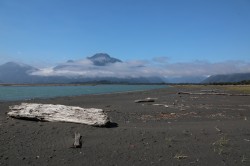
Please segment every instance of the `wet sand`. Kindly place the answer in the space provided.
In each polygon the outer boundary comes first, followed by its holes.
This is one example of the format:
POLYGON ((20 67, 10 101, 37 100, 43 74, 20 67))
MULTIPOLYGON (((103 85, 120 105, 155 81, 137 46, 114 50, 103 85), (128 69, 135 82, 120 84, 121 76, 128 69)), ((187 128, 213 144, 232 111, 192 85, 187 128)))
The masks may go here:
MULTIPOLYGON (((80 124, 56 122, 39 122, 15 119, 9 118, 6 114, 10 105, 19 104, 23 101, 11 102, 4 102, 0 103, 0 165, 99 165, 105 165, 109 166, 114 165, 187 165, 250 165, 250 96, 185 95, 185 94, 180 95, 176 92, 183 91, 200 91, 200 89, 191 89, 176 87, 140 92, 134 92, 113 94, 80 96, 76 97, 61 97, 52 99, 40 100, 39 99, 27 101, 33 103, 61 104, 89 108, 102 108, 109 116, 113 124, 110 128, 106 128, 94 127, 80 124), (71 148, 74 141, 74 132, 80 132, 83 140, 82 148, 71 148), (155 102, 149 103, 134 103, 134 100, 146 98, 147 97, 158 98, 155 102)), ((201 89, 208 89, 204 85, 201 89)))

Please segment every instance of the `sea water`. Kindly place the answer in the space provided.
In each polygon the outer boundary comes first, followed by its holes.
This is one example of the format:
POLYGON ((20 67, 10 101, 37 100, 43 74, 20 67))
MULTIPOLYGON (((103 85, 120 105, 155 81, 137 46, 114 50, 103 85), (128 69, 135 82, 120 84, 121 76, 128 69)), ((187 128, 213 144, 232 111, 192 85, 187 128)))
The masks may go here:
POLYGON ((55 97, 72 96, 76 96, 90 94, 99 94, 114 93, 118 92, 137 91, 148 90, 162 88, 168 87, 165 85, 99 85, 91 86, 93 85, 86 86, 88 85, 84 85, 82 86, 0 86, 0 101, 8 101, 23 100, 27 100, 37 98, 51 98, 55 97))

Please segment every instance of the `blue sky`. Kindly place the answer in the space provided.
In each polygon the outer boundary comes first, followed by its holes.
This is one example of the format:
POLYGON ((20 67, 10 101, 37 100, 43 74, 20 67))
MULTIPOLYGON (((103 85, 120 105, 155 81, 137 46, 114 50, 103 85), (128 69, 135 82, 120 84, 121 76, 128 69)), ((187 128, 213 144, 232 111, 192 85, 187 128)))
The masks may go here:
POLYGON ((250 0, 0 0, 0 62, 15 61, 43 66, 47 66, 63 62, 69 59, 81 59, 99 52, 106 52, 112 56, 126 61, 133 60, 151 60, 158 57, 166 57, 170 63, 190 63, 199 61, 213 63, 231 61, 237 61, 250 62, 250 0))

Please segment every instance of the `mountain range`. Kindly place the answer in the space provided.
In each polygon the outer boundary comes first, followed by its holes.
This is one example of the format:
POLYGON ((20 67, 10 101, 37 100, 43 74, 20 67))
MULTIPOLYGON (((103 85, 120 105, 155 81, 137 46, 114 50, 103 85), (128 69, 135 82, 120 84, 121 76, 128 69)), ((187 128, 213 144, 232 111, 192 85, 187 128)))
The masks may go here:
POLYGON ((220 75, 213 75, 209 77, 199 76, 191 76, 173 77, 165 78, 158 76, 145 76, 142 74, 138 76, 133 75, 133 71, 144 66, 140 65, 136 65, 131 67, 133 69, 129 70, 129 75, 123 76, 125 77, 120 77, 119 74, 111 75, 107 75, 108 72, 115 73, 117 72, 112 70, 119 70, 120 68, 113 69, 111 65, 120 66, 124 65, 124 62, 122 60, 114 58, 109 55, 105 53, 98 53, 90 57, 87 57, 85 60, 81 61, 68 60, 67 62, 58 65, 52 68, 50 72, 55 73, 50 75, 45 72, 45 75, 42 70, 28 65, 14 62, 10 62, 0 65, 0 83, 5 83, 22 84, 27 83, 27 84, 60 83, 84 83, 88 82, 113 83, 208 83, 231 82, 238 82, 246 80, 250 80, 250 73, 243 73, 220 75), (79 73, 81 74, 72 75, 72 70, 74 74, 75 73, 79 73), (96 75, 91 74, 98 70, 96 75), (106 75, 102 73, 106 72, 106 75), (86 72, 88 75, 84 75, 86 72), (102 71, 103 68, 105 71, 102 71), (89 75, 93 75, 90 77, 89 75))
POLYGON ((223 74, 217 75, 213 75, 207 78, 200 83, 220 83, 231 82, 231 83, 235 82, 239 82, 247 80, 250 80, 250 73, 235 73, 233 74, 227 74, 221 75, 223 74))
MULTIPOLYGON (((96 77, 70 76, 72 77, 62 75, 52 76, 41 75, 33 74, 41 71, 40 69, 27 65, 14 62, 9 62, 0 66, 0 83, 6 83, 21 84, 26 83, 30 84, 34 83, 78 83, 93 82, 116 83, 160 83, 165 82, 159 77, 131 77, 121 78, 113 76, 114 77, 100 76, 96 77)), ((112 57, 107 54, 103 53, 99 53, 92 56, 86 59, 93 63, 93 67, 103 66, 107 66, 110 64, 119 63, 123 62, 120 60, 112 57)), ((68 60, 67 62, 53 67, 53 71, 65 71, 70 69, 73 70, 79 66, 84 68, 84 64, 79 63, 81 62, 76 62, 72 60, 68 60)))

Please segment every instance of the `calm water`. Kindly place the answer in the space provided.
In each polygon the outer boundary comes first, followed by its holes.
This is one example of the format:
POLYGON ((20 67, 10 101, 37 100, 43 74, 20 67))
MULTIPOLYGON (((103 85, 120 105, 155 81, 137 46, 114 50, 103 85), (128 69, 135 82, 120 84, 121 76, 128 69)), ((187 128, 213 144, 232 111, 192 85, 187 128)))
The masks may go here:
POLYGON ((99 85, 95 86, 29 86, 25 87, 21 86, 0 86, 0 101, 9 101, 29 99, 40 98, 49 98, 63 96, 73 96, 89 94, 102 94, 109 93, 122 92, 131 91, 146 90, 162 88, 166 87, 168 86, 162 85, 99 85))

